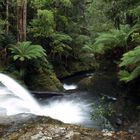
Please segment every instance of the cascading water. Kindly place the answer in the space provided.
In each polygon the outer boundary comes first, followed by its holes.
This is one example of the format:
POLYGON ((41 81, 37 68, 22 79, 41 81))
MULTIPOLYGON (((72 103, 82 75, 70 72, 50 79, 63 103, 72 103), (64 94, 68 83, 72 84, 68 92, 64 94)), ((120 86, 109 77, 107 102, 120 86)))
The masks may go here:
POLYGON ((63 87, 65 90, 73 90, 77 88, 77 85, 73 84, 72 85, 64 84, 63 87))
POLYGON ((66 123, 81 123, 85 121, 87 121, 87 115, 85 112, 89 110, 89 106, 88 105, 76 100, 71 99, 73 100, 64 99, 60 100, 61 99, 47 101, 45 105, 42 105, 36 101, 26 89, 25 89, 14 80, 8 76, 4 74, 0 74, 0 82, 5 86, 1 86, 0 89, 0 115, 5 114, 9 115, 13 115, 21 113, 32 113, 38 115, 50 116, 51 117, 62 121, 66 123))
POLYGON ((30 94, 27 90, 20 85, 14 80, 8 76, 4 74, 0 74, 0 82, 6 87, 0 87, 0 107, 6 109, 6 111, 7 115, 11 115, 23 112, 37 113, 40 109, 40 105, 37 102, 30 94))

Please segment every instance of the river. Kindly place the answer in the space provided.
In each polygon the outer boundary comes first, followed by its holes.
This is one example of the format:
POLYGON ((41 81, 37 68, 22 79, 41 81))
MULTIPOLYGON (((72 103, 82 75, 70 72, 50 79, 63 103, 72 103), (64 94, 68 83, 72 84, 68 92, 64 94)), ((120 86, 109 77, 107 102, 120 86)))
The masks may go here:
POLYGON ((20 85, 13 79, 3 74, 0 74, 0 81, 4 86, 0 86, 0 115, 14 115, 22 113, 30 113, 43 116, 49 116, 55 119, 61 120, 62 122, 66 123, 83 125, 83 126, 95 128, 101 130, 105 129, 112 130, 115 128, 116 123, 118 127, 122 126, 125 122, 134 120, 136 116, 136 107, 137 105, 128 98, 121 99, 119 96, 114 97, 116 92, 118 96, 123 91, 119 89, 119 88, 115 81, 112 85, 112 81, 106 79, 100 80, 96 83, 94 83, 92 90, 88 91, 87 90, 83 91, 78 89, 78 83, 81 79, 86 78, 90 78, 95 73, 86 73, 73 76, 62 80, 65 90, 62 96, 56 96, 49 98, 34 98, 29 91, 28 91, 20 85), (110 113, 110 108, 114 109, 113 110, 113 116, 107 117, 110 113), (93 119, 91 119, 91 112, 96 117, 93 119), (110 93, 108 94, 105 93, 110 93), (111 102, 111 107, 110 105, 111 102))

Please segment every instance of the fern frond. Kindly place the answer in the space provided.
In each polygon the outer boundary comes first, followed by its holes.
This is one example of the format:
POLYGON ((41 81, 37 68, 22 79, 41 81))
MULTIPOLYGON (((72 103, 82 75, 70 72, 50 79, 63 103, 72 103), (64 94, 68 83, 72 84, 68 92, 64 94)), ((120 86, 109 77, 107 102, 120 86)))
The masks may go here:
POLYGON ((18 60, 23 61, 27 59, 27 60, 34 59, 35 59, 46 56, 45 50, 39 45, 32 45, 31 42, 27 41, 25 42, 19 42, 14 46, 13 46, 10 48, 9 48, 13 57, 14 60, 18 60))
POLYGON ((95 39, 95 44, 94 42, 93 49, 94 49, 96 53, 103 53, 107 50, 109 49, 113 49, 115 47, 126 47, 128 34, 129 33, 131 29, 130 29, 129 25, 122 25, 121 24, 120 29, 112 29, 108 32, 102 33, 95 39))
POLYGON ((131 64, 134 64, 132 65, 139 63, 140 63, 140 46, 137 46, 137 47, 130 51, 124 54, 122 58, 121 59, 122 62, 121 62, 119 66, 122 67, 123 66, 127 66, 131 64))
POLYGON ((118 65, 121 67, 125 67, 126 70, 127 69, 131 72, 129 72, 125 70, 123 73, 121 70, 120 74, 120 78, 122 81, 126 81, 127 82, 132 80, 139 76, 140 76, 140 46, 137 46, 137 47, 130 51, 124 54, 122 58, 121 59, 122 62, 118 65), (131 70, 130 68, 131 65, 131 70))

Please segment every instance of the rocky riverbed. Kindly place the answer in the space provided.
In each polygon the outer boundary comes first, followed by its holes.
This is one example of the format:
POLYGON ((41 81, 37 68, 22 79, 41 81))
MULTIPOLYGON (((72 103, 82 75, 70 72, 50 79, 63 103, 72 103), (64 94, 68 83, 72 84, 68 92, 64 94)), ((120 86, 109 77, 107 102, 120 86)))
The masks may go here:
POLYGON ((37 116, 30 114, 18 114, 20 115, 16 115, 9 117, 1 117, 0 120, 0 140, 140 140, 140 136, 138 133, 132 132, 118 131, 120 132, 103 132, 90 128, 85 128, 81 126, 68 124, 65 124, 57 120, 52 119, 48 117, 37 116))

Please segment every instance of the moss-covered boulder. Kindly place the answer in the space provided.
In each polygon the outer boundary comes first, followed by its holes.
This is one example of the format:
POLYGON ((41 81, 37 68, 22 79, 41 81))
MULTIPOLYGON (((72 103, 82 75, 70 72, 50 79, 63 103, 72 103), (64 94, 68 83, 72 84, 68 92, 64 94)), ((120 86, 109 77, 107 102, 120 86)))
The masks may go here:
POLYGON ((59 80, 56 76, 55 73, 54 73, 50 71, 42 71, 44 72, 39 72, 35 74, 31 74, 33 75, 29 76, 29 80, 28 78, 26 78, 26 82, 29 87, 31 90, 46 91, 59 91, 63 90, 63 86, 59 80))
POLYGON ((81 90, 90 90, 93 85, 92 77, 91 76, 89 77, 84 78, 78 82, 78 88, 81 90))
POLYGON ((84 78, 78 82, 78 88, 81 90, 88 90, 99 95, 103 94, 106 95, 116 96, 116 94, 120 94, 118 93, 122 91, 121 90, 120 86, 116 77, 111 75, 107 73, 101 72, 102 73, 98 72, 95 72, 94 74, 88 77, 84 78))

